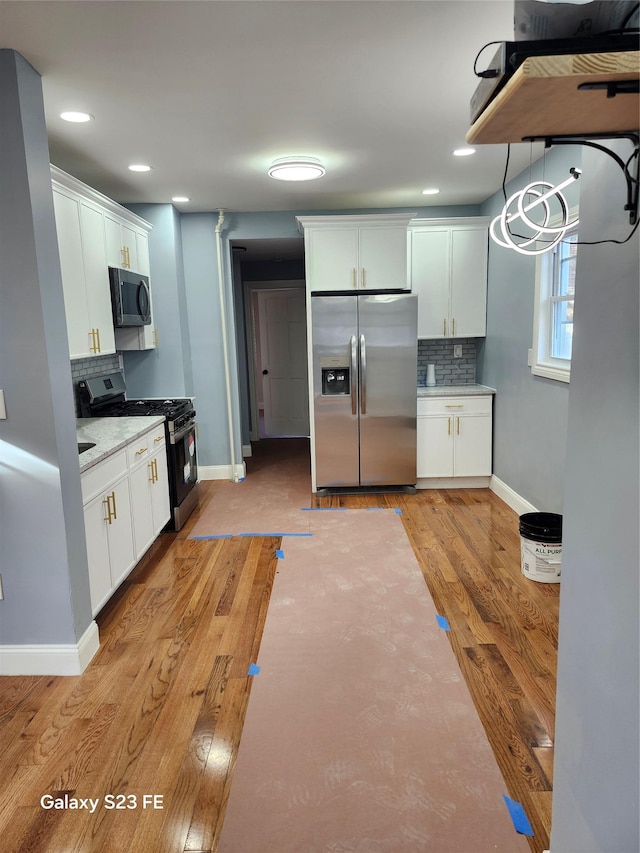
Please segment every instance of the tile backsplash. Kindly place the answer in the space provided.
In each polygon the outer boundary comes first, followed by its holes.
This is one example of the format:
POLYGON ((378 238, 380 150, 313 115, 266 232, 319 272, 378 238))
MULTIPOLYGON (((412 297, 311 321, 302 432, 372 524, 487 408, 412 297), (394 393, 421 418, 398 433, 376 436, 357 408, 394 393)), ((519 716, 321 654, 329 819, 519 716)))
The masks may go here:
POLYGON ((447 338, 441 339, 418 340, 418 386, 426 386, 427 364, 431 363, 435 364, 435 373, 436 385, 461 385, 474 384, 476 380, 476 338, 447 338), (462 358, 454 358, 454 345, 462 345, 462 358))

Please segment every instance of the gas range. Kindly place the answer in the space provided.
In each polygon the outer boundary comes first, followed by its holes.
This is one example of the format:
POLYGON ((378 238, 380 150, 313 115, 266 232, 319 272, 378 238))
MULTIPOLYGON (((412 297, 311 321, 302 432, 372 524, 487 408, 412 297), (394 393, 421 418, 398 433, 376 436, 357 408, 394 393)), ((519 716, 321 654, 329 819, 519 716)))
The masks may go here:
POLYGON ((79 381, 78 390, 81 417, 109 417, 165 415, 169 434, 174 434, 182 429, 195 419, 195 411, 192 400, 188 398, 165 399, 161 398, 135 399, 127 399, 124 378, 120 372, 89 378, 79 381))
POLYGON ((180 430, 195 418, 195 412, 192 401, 187 398, 182 399, 158 399, 120 400, 91 406, 90 410, 92 414, 87 416, 94 417, 98 416, 105 417, 141 416, 165 415, 169 434, 180 430))

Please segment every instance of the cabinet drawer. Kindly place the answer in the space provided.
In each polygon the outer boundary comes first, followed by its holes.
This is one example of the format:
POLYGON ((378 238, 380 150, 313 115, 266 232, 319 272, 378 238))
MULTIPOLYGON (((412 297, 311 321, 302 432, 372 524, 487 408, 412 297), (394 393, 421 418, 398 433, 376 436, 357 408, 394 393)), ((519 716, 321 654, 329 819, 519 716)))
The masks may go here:
POLYGON ((165 439, 164 423, 159 425, 133 441, 126 447, 128 468, 132 468, 155 453, 159 447, 164 445, 165 439))
POLYGON ((127 472, 127 457, 124 448, 88 470, 81 475, 81 482, 83 505, 97 495, 104 491, 117 479, 127 472))
POLYGON ((417 405, 417 416, 465 414, 492 414, 492 396, 463 396, 461 397, 442 397, 418 398, 417 405))

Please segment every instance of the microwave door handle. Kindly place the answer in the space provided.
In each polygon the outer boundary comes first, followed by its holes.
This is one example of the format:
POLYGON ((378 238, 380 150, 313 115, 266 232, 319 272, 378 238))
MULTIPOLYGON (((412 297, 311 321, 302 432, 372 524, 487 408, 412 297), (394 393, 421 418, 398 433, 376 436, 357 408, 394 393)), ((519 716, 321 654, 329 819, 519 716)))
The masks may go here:
POLYGON ((137 298, 137 305, 140 316, 144 317, 149 313, 150 299, 148 287, 145 282, 141 280, 138 285, 137 298), (144 300, 141 297, 144 292, 144 300), (145 306, 143 308, 143 301, 145 306))
POLYGON ((360 337, 360 372, 361 394, 361 414, 366 415, 366 343, 364 333, 360 337))

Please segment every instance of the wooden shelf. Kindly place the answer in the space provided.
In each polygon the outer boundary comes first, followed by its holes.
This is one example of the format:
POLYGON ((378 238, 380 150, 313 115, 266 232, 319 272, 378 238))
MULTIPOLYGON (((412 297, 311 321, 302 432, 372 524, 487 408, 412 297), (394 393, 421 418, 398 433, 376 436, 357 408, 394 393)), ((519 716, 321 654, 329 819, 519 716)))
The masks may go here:
POLYGON ((469 143, 488 144, 521 142, 525 137, 571 135, 606 134, 637 130, 640 126, 640 96, 636 94, 620 94, 608 99, 606 90, 577 90, 581 84, 587 84, 640 79, 640 50, 594 54, 539 56, 527 58, 505 86, 469 129, 466 138, 469 143))

